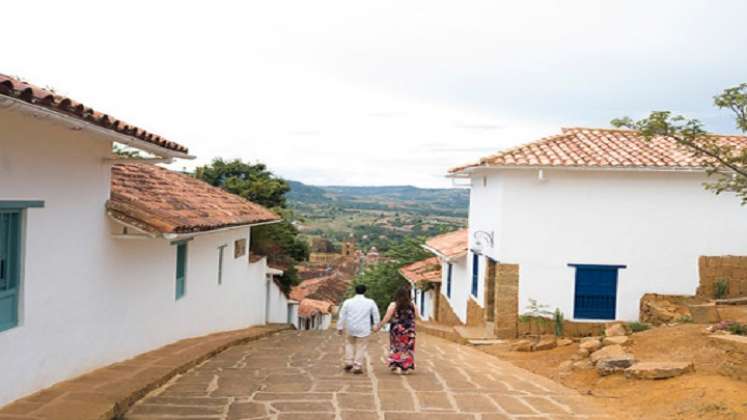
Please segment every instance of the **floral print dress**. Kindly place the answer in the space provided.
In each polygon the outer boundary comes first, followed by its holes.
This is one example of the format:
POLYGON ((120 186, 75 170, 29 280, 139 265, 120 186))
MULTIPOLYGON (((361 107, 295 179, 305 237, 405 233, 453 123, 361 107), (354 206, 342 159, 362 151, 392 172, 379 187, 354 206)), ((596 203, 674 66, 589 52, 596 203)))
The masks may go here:
POLYGON ((393 369, 400 368, 403 372, 411 369, 415 369, 414 353, 415 349, 415 315, 414 308, 412 306, 400 310, 396 310, 390 322, 390 342, 389 367, 393 369))

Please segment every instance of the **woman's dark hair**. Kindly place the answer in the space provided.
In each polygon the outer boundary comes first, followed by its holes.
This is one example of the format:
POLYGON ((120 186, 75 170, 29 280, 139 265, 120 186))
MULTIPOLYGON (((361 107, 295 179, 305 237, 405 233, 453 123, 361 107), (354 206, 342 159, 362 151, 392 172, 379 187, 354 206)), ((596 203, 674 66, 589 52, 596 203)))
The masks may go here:
POLYGON ((397 291, 394 296, 394 301, 396 305, 396 312, 398 313, 403 310, 412 309, 411 294, 411 287, 408 285, 402 285, 397 291))

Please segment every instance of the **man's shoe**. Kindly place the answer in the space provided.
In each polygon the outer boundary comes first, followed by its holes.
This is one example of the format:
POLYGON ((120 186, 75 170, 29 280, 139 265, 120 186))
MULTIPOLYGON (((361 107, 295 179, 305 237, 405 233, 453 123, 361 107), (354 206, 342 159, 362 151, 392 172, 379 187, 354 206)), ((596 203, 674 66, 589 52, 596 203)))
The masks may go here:
POLYGON ((348 372, 352 370, 353 369, 353 365, 345 365, 344 368, 344 370, 348 372))
POLYGON ((354 366, 356 367, 353 367, 352 372, 354 374, 362 374, 363 372, 362 368, 358 366, 354 366))

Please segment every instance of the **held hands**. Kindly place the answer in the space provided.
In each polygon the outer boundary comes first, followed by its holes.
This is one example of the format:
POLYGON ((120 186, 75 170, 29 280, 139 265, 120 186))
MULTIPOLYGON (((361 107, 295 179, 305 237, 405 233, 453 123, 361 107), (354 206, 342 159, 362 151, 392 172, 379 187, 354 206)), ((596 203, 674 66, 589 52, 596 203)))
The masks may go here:
POLYGON ((343 331, 342 329, 338 329, 337 332, 338 335, 341 336, 343 335, 343 331))
POLYGON ((381 325, 380 324, 376 324, 373 328, 373 332, 378 333, 380 331, 381 327, 381 325))

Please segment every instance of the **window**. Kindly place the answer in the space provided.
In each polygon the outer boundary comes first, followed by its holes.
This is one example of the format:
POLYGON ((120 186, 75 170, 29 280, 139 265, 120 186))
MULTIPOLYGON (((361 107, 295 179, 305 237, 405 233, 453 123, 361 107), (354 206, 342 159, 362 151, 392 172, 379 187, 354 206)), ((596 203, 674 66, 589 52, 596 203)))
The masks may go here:
POLYGON ((224 251, 227 246, 228 245, 223 245, 218 247, 219 254, 218 267, 218 285, 222 285, 223 262, 224 258, 224 251))
POLYGON ((235 241, 234 246, 234 258, 238 258, 244 256, 246 253, 246 248, 247 240, 245 239, 240 239, 235 241))
POLYGON ((0 331, 12 328, 18 325, 18 318, 20 275, 20 228, 21 210, 8 210, 0 209, 0 331))
POLYGON ((479 261, 479 255, 473 252, 472 265, 472 275, 471 290, 471 294, 476 298, 478 293, 479 261))
POLYGON ((452 271, 453 267, 451 263, 447 263, 447 272, 446 287, 446 291, 447 297, 451 297, 452 274, 452 271))
POLYGON ((619 269, 627 267, 622 265, 606 265, 568 264, 576 269, 575 278, 574 307, 574 319, 612 320, 616 319, 616 306, 618 275, 619 269))
POLYGON ((176 291, 175 295, 177 300, 183 297, 186 291, 186 277, 187 255, 188 248, 186 242, 182 242, 175 244, 177 245, 176 254, 176 291))

